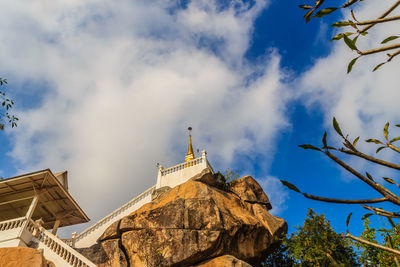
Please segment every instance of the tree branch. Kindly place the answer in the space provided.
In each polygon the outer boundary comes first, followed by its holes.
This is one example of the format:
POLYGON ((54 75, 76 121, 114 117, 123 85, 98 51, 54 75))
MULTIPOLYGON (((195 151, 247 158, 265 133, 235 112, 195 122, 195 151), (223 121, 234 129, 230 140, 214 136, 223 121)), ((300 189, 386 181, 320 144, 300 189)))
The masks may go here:
POLYGON ((345 169, 351 173, 370 186, 385 197, 391 202, 397 205, 400 205, 400 198, 396 195, 381 185, 365 177, 335 156, 332 154, 327 150, 323 152, 333 160, 345 169))
POLYGON ((375 24, 387 22, 398 20, 400 20, 400 16, 393 16, 395 17, 383 18, 374 20, 370 20, 359 22, 354 23, 357 25, 364 25, 375 24))
POLYGON ((323 152, 330 158, 345 169, 358 178, 373 188, 384 196, 386 197, 388 195, 382 189, 377 186, 375 182, 369 179, 362 175, 358 172, 345 163, 335 156, 328 151, 323 152))
MULTIPOLYGON (((380 19, 384 18, 388 15, 395 9, 400 5, 400 0, 399 0, 395 3, 386 11, 380 16, 377 18, 380 19)), ((370 24, 359 31, 360 34, 365 32, 367 31, 375 25, 377 24, 370 24)))
POLYGON ((390 50, 400 48, 400 43, 396 43, 398 44, 395 44, 383 47, 373 49, 364 51, 360 51, 359 54, 362 55, 368 55, 381 52, 390 50))
POLYGON ((384 210, 380 208, 376 208, 371 206, 362 205, 363 208, 373 211, 375 214, 386 217, 387 218, 400 218, 400 214, 384 210))
POLYGON ((346 233, 345 237, 350 238, 358 242, 371 246, 387 251, 400 256, 400 251, 395 249, 389 248, 385 246, 380 245, 366 240, 352 235, 350 233, 346 233))
POLYGON ((390 62, 392 59, 400 54, 400 50, 397 51, 392 54, 390 54, 388 59, 387 62, 390 62))
POLYGON ((354 151, 342 148, 338 150, 344 153, 357 156, 365 159, 371 162, 375 163, 391 168, 395 169, 400 170, 400 165, 389 162, 375 158, 371 156, 365 154, 356 150, 354 151))
POLYGON ((326 202, 342 204, 364 204, 377 203, 384 202, 388 200, 386 197, 382 198, 370 199, 356 199, 352 200, 348 199, 341 199, 329 198, 312 195, 305 193, 302 194, 307 198, 319 201, 326 202))
POLYGON ((331 255, 331 254, 327 252, 326 255, 329 260, 333 266, 338 267, 340 266, 336 261, 331 255))
POLYGON ((397 147, 391 144, 388 144, 388 147, 393 150, 399 153, 400 153, 400 148, 397 147))

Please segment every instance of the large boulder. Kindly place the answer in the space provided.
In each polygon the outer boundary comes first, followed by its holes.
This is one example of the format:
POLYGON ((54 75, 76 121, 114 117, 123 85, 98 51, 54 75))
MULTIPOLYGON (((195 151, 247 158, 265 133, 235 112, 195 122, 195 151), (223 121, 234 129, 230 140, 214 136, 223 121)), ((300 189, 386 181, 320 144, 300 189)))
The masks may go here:
POLYGON ((12 247, 8 248, 0 248, 0 266, 3 267, 47 267, 47 262, 43 255, 42 251, 36 249, 24 247, 12 247))
POLYGON ((251 267, 251 265, 234 257, 230 255, 224 255, 218 257, 199 264, 194 266, 195 267, 216 267, 214 266, 223 267, 251 267))
POLYGON ((268 196, 265 193, 257 181, 250 176, 246 176, 242 178, 232 181, 231 184, 230 190, 237 194, 243 200, 250 203, 256 203, 260 204, 265 205, 268 210, 272 209, 268 196))
MULTIPOLYGON (((87 257, 102 266, 125 266, 124 260, 128 261, 130 266, 190 266, 225 255, 230 255, 249 264, 257 265, 268 250, 287 230, 287 224, 283 219, 273 216, 268 212, 269 204, 268 198, 254 179, 248 176, 241 179, 229 190, 223 190, 213 182, 208 183, 210 173, 204 173, 206 179, 197 178, 158 194, 154 200, 110 226, 98 240, 98 244, 89 249, 81 251, 87 257), (105 248, 105 244, 113 242, 115 250, 105 248), (123 258, 122 263, 115 263, 118 257, 123 258), (96 253, 103 256, 96 258, 96 253), (107 262, 113 261, 116 265, 107 262)), ((232 264, 220 266, 237 266, 232 264)))

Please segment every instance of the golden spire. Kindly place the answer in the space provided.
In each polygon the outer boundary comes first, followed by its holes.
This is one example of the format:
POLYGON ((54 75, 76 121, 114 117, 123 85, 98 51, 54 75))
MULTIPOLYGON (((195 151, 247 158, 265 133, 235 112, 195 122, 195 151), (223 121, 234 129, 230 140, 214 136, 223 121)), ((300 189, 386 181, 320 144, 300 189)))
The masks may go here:
POLYGON ((190 127, 188 128, 189 132, 189 142, 188 151, 185 157, 185 162, 186 162, 190 161, 194 159, 193 147, 192 146, 191 133, 192 127, 190 127))

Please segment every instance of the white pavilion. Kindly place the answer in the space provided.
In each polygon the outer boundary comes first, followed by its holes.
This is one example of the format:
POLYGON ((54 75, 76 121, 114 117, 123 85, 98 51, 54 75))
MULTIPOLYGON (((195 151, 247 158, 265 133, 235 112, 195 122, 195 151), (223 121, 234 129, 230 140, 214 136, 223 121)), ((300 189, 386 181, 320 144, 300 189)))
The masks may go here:
POLYGON ((193 151, 191 135, 191 127, 189 127, 189 141, 188 150, 184 162, 168 168, 158 165, 158 172, 156 184, 112 212, 79 234, 74 233, 70 239, 61 239, 56 235, 59 227, 67 226, 89 222, 89 219, 70 194, 68 190, 68 176, 66 171, 54 174, 48 169, 0 180, 0 247, 14 247, 21 246, 42 249, 45 258, 51 261, 57 266, 97 266, 74 249, 92 246, 106 229, 114 222, 126 216, 152 200, 152 195, 155 190, 164 187, 174 187, 187 181, 207 168, 214 173, 212 168, 207 159, 207 153, 203 150, 197 159, 193 151))

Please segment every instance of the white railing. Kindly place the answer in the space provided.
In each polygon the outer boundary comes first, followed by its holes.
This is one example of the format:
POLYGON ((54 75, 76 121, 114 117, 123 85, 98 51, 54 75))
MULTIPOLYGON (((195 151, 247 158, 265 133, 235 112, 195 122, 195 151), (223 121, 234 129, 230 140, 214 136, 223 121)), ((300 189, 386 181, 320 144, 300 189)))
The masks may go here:
POLYGON ((4 231, 13 229, 21 227, 24 221, 25 221, 25 217, 22 217, 18 218, 5 221, 1 221, 0 224, 0 231, 4 231))
POLYGON ((65 243, 57 237, 46 230, 42 227, 36 224, 34 221, 30 220, 26 228, 39 242, 39 248, 43 248, 44 256, 48 256, 47 258, 54 261, 49 255, 49 251, 47 249, 51 251, 59 257, 55 261, 62 260, 61 261, 62 266, 87 267, 95 267, 96 265, 89 260, 78 252, 65 243))
POLYGON ((66 240, 72 247, 77 241, 78 241, 84 238, 93 232, 119 215, 126 210, 140 201, 144 198, 153 193, 156 187, 155 185, 150 188, 138 196, 128 202, 105 217, 96 223, 85 230, 74 238, 66 240))
POLYGON ((203 157, 199 157, 199 158, 194 159, 188 162, 185 162, 169 168, 165 169, 161 171, 161 175, 164 176, 168 174, 174 173, 174 172, 182 170, 185 168, 192 167, 190 166, 195 166, 203 162, 204 158, 203 157))

